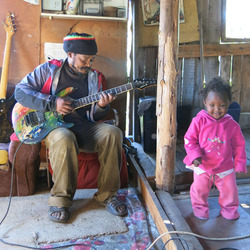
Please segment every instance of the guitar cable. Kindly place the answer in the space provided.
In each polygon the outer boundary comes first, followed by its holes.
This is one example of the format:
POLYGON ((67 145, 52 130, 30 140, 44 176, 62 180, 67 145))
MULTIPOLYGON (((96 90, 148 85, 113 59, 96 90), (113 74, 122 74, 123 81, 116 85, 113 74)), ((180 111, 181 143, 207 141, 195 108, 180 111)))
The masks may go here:
POLYGON ((22 141, 17 148, 13 158, 12 170, 11 175, 11 185, 10 190, 9 201, 7 209, 5 214, 3 218, 0 223, 0 227, 1 225, 6 218, 8 214, 10 207, 12 198, 13 186, 13 181, 14 171, 15 159, 18 151, 21 146, 25 141, 24 139, 23 143, 22 141))

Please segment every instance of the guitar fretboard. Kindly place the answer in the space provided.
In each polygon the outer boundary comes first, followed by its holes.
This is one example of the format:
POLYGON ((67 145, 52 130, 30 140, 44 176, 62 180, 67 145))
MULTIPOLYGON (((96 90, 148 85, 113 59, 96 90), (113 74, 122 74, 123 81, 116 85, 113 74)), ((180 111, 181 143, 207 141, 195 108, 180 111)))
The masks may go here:
POLYGON ((74 101, 74 108, 76 109, 81 108, 88 105, 99 101, 102 93, 112 93, 117 95, 131 90, 133 89, 133 85, 130 83, 129 83, 113 88, 109 89, 105 91, 99 92, 99 93, 88 96, 78 99, 74 101))

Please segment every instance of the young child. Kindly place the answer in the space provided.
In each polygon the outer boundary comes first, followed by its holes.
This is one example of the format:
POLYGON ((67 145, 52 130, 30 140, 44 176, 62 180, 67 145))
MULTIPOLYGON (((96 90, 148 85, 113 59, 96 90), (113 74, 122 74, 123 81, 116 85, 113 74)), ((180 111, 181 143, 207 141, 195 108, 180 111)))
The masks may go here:
POLYGON ((207 199, 211 188, 214 183, 219 191, 219 197, 218 201, 221 208, 220 215, 229 220, 238 219, 239 215, 238 209, 239 203, 238 193, 236 181, 235 172, 247 172, 246 167, 246 162, 245 141, 238 123, 234 121, 232 117, 227 114, 228 107, 231 102, 231 87, 222 78, 218 77, 213 79, 203 88, 201 92, 206 110, 200 111, 192 121, 184 137, 185 147, 187 154, 184 160, 185 164, 194 170, 193 181, 190 190, 191 201, 194 215, 200 219, 209 219, 209 211, 207 199))

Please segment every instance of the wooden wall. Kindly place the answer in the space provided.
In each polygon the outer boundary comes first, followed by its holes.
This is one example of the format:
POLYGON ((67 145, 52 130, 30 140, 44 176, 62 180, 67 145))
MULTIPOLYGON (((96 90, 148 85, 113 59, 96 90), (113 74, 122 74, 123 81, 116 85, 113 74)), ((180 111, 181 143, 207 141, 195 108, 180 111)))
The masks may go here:
MULTIPOLYGON (((201 42, 203 39, 203 58, 201 55, 200 41, 196 41, 195 36, 190 35, 188 38, 190 42, 180 43, 179 50, 179 74, 177 84, 177 106, 182 108, 177 110, 186 110, 186 106, 191 107, 190 119, 187 119, 177 112, 177 119, 184 120, 188 125, 191 120, 203 106, 203 102, 199 93, 200 89, 203 85, 203 78, 207 82, 216 76, 220 75, 226 80, 230 81, 232 85, 233 101, 237 101, 241 106, 241 112, 250 112, 250 104, 249 100, 250 92, 250 44, 220 44, 222 16, 221 13, 222 1, 214 0, 205 0, 201 1, 197 0, 197 6, 197 16, 202 17, 202 21, 199 20, 199 30, 203 31, 201 38, 201 42)), ((152 44, 139 43, 137 70, 138 78, 153 78, 157 79, 157 67, 158 47, 152 44)), ((140 36, 139 41, 148 40, 148 32, 151 32, 151 37, 158 37, 158 30, 159 26, 153 27, 149 27, 151 31, 147 31, 148 27, 142 28, 146 33, 139 32, 140 36)), ((151 96, 156 97, 156 87, 152 87, 140 92, 136 92, 135 103, 138 104, 140 97, 151 96)), ((137 106, 135 106, 135 112, 134 135, 135 141, 141 142, 140 122, 137 113, 137 106)), ((189 13, 189 6, 185 4, 184 13, 189 13)), ((182 31, 180 26, 180 38, 182 35, 182 31)), ((184 0, 184 4, 191 1, 184 0)))
MULTIPOLYGON (((184 0, 183 5, 184 3, 184 11, 185 21, 184 23, 180 23, 179 28, 180 29, 179 34, 179 42, 181 43, 185 43, 190 42, 199 41, 199 30, 198 17, 196 0, 184 0)), ((138 12, 138 16, 139 36, 139 47, 145 47, 158 46, 158 37, 159 25, 145 26, 143 22, 142 6, 141 2, 143 1, 141 0, 138 1, 139 5, 138 12)))
MULTIPOLYGON (((26 74, 33 70, 35 66, 39 64, 40 44, 40 6, 36 5, 30 4, 22 0, 1 0, 0 16, 1 22, 6 20, 6 16, 9 11, 15 13, 15 21, 17 30, 12 39, 11 53, 10 58, 9 79, 9 83, 15 84, 19 82, 26 74)), ((6 34, 2 24, 0 30, 0 66, 2 69, 2 65, 4 52, 6 38, 6 34)))
MULTIPOLYGON (((101 21, 97 19, 89 21, 84 20, 62 19, 51 19, 41 17, 41 0, 38 5, 31 4, 23 0, 1 0, 1 4, 0 13, 1 21, 5 21, 8 11, 14 12, 15 16, 17 30, 13 37, 11 50, 9 76, 9 84, 17 84, 24 76, 32 71, 39 64, 45 62, 44 51, 44 45, 46 42, 51 43, 62 43, 63 37, 67 35, 69 31, 76 32, 85 32, 95 35, 98 47, 98 54, 93 67, 105 74, 107 81, 107 89, 124 84, 127 80, 126 65, 126 45, 127 23, 118 21, 101 21)), ((125 102, 126 95, 120 95, 111 106, 118 110, 120 117, 120 127, 124 131, 125 123, 125 102)), ((2 66, 6 36, 3 26, 0 30, 0 69, 2 66)))
POLYGON ((182 83, 179 88, 179 95, 178 104, 183 105, 188 104, 194 107, 201 107, 202 103, 198 93, 202 83, 201 71, 203 66, 205 82, 209 81, 214 77, 219 75, 232 84, 233 100, 239 102, 243 112, 250 112, 250 105, 247 96, 250 96, 250 86, 249 88, 250 76, 249 70, 250 64, 250 56, 248 51, 244 52, 242 48, 242 55, 231 50, 225 51, 221 50, 216 52, 216 46, 214 46, 214 54, 210 55, 206 53, 206 49, 210 44, 211 46, 220 44, 221 34, 221 25, 222 21, 221 6, 222 1, 212 0, 206 0, 201 2, 197 0, 199 13, 202 20, 204 51, 204 59, 197 58, 180 58, 180 69, 182 73, 178 79, 182 83))
MULTIPOLYGON (((41 63, 45 61, 44 52, 44 43, 62 43, 63 39, 69 32, 83 32, 93 34, 96 38, 98 49, 97 56, 92 67, 100 71, 105 75, 107 82, 107 89, 124 84, 125 84, 127 79, 126 74, 126 36, 127 28, 126 23, 115 21, 91 21, 83 20, 47 18, 41 18, 41 55, 40 53, 41 63)), ((125 118, 126 96, 125 94, 119 96, 112 104, 112 108, 117 109, 120 119, 120 123, 119 127, 124 131, 125 127, 125 118)))
MULTIPOLYGON (((220 45, 221 29, 221 1, 213 0, 206 0, 202 1, 197 1, 197 9, 202 19, 203 36, 202 36, 204 47, 204 56, 203 61, 200 56, 200 44, 190 43, 180 44, 179 51, 179 67, 178 90, 178 94, 177 98, 179 106, 190 105, 194 108, 194 116, 197 109, 204 107, 199 93, 200 88, 203 84, 203 79, 202 72, 206 83, 214 77, 220 75, 226 80, 230 81, 232 85, 233 101, 237 101, 241 106, 243 112, 250 112, 250 103, 247 98, 250 94, 250 70, 250 49, 248 44, 238 46, 238 49, 234 49, 235 44, 220 45)), ((157 56, 158 48, 155 46, 150 46, 148 47, 140 47, 138 53, 139 54, 138 73, 139 77, 153 78, 157 76, 157 56)), ((154 91, 150 92, 147 92, 146 95, 155 95, 154 91)))

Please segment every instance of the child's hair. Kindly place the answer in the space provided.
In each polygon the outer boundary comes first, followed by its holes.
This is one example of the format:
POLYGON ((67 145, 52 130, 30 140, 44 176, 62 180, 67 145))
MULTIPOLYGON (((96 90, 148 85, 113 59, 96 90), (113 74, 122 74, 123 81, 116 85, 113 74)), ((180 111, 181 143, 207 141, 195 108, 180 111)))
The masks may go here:
POLYGON ((227 97, 230 103, 232 99, 231 88, 231 86, 224 80, 220 77, 216 77, 211 80, 211 81, 206 84, 205 85, 203 89, 200 91, 204 101, 206 99, 209 92, 212 91, 219 95, 223 100, 227 99, 227 97))

